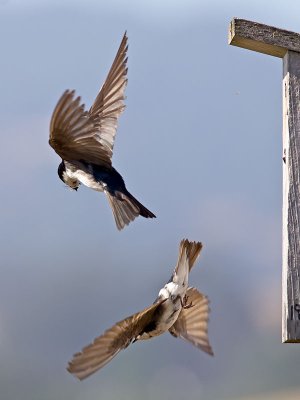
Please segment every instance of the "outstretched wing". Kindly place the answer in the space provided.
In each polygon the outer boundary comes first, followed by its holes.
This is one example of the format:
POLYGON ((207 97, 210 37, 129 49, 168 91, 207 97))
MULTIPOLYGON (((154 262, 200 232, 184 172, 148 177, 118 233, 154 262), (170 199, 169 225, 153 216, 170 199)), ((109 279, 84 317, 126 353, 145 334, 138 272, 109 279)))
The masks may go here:
POLYGON ((125 108, 124 99, 125 101, 125 91, 127 83, 127 60, 128 40, 126 32, 125 33, 116 56, 105 82, 95 100, 89 112, 90 116, 96 119, 98 131, 98 139, 111 159, 115 136, 116 134, 118 118, 125 108))
POLYGON ((182 309, 177 320, 169 330, 172 335, 176 337, 180 337, 188 341, 208 354, 213 355, 213 352, 209 342, 208 333, 209 299, 194 288, 188 288, 186 295, 188 298, 188 303, 192 303, 191 308, 182 308, 182 309))
POLYGON ((95 339, 93 343, 83 348, 81 352, 74 355, 72 360, 68 364, 67 370, 81 380, 86 378, 104 366, 122 350, 126 348, 137 336, 143 332, 145 327, 150 323, 156 310, 160 306, 163 301, 161 301, 117 323, 111 328, 104 332, 104 334, 95 339))
POLYGON ((117 119, 125 107, 124 102, 124 94, 127 81, 126 53, 127 49, 127 37, 125 33, 119 49, 105 82, 89 112, 84 111, 84 104, 80 104, 80 97, 74 98, 75 92, 67 90, 61 97, 56 106, 51 119, 49 143, 62 158, 69 161, 76 160, 84 160, 88 162, 109 167, 111 164, 111 160, 115 134, 117 127, 117 119))
POLYGON ((111 161, 104 148, 97 139, 97 128, 95 122, 84 110, 84 104, 80 104, 80 97, 74 98, 75 92, 66 90, 60 99, 53 113, 50 126, 50 134, 49 143, 60 157, 64 160, 68 161, 79 160, 83 160, 100 165, 111 166, 111 161))

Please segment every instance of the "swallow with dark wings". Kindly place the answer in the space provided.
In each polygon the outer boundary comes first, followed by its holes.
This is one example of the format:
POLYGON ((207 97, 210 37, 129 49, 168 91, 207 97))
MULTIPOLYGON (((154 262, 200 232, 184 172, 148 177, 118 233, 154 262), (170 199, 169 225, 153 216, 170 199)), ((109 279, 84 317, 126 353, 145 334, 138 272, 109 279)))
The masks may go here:
POLYGON ((112 165, 113 146, 117 127, 118 118, 125 108, 124 95, 127 82, 127 37, 125 33, 114 61, 106 79, 92 106, 89 111, 85 111, 85 106, 81 102, 80 97, 75 98, 75 91, 65 91, 55 107, 50 124, 50 134, 49 143, 62 160, 58 168, 58 174, 61 180, 71 188, 77 190, 81 183, 92 189, 105 193, 111 206, 117 227, 119 231, 140 215, 146 218, 155 218, 154 214, 145 207, 133 196, 127 191, 123 178, 112 165))
POLYGON ((177 265, 168 283, 160 290, 157 298, 151 306, 117 323, 80 352, 74 355, 67 368, 69 372, 81 380, 87 378, 112 360, 119 352, 138 340, 145 340, 162 334, 168 331, 175 337, 182 338, 208 354, 213 355, 212 349, 209 342, 207 329, 209 310, 209 302, 207 297, 199 292, 196 288, 188 287, 188 281, 189 273, 200 253, 203 245, 199 242, 191 242, 186 239, 180 243, 177 265))

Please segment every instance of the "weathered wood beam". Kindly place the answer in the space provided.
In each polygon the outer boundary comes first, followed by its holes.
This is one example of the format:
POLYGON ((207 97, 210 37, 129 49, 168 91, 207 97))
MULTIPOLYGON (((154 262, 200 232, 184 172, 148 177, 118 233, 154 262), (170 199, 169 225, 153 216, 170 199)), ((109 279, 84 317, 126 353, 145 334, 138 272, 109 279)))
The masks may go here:
POLYGON ((230 24, 228 40, 229 44, 273 56, 283 58, 288 50, 300 52, 300 34, 255 22, 250 21, 243 19, 233 18, 230 24))
POLYGON ((283 212, 282 216, 283 228, 282 287, 282 342, 300 342, 300 230, 300 53, 288 51, 283 60, 283 152, 285 161, 283 164, 283 212))
POLYGON ((235 18, 230 22, 229 37, 229 44, 274 56, 283 58, 283 204, 282 223, 283 231, 282 278, 282 341, 286 343, 300 343, 300 34, 242 19, 235 18))

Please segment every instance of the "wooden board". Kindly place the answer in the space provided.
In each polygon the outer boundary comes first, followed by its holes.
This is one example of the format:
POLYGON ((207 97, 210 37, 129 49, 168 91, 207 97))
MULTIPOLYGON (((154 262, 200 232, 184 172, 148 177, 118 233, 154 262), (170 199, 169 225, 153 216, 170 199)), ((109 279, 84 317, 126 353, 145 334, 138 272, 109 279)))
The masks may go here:
POLYGON ((235 18, 230 22, 229 35, 229 44, 274 56, 283 58, 283 200, 282 221, 283 243, 282 266, 282 341, 286 343, 300 343, 300 34, 251 21, 235 18))
POLYGON ((300 52, 300 34, 282 29, 242 19, 234 18, 230 24, 228 39, 229 44, 273 56, 283 58, 288 50, 300 52))
POLYGON ((283 163, 283 215, 282 219, 283 225, 282 288, 282 338, 283 342, 300 342, 300 230, 300 53, 288 51, 283 60, 283 151, 285 163, 283 163))

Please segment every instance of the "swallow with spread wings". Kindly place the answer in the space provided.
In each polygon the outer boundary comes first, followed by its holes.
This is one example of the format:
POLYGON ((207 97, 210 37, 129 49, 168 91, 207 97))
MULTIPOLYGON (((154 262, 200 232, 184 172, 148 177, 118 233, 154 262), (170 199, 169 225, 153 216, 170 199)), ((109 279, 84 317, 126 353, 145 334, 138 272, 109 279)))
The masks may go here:
POLYGON ((127 82, 127 37, 125 33, 114 61, 106 79, 92 106, 89 111, 85 111, 85 106, 81 102, 80 97, 75 98, 75 91, 66 90, 59 100, 55 108, 51 119, 49 144, 62 159, 58 169, 58 174, 61 180, 72 189, 77 190, 81 183, 92 189, 106 194, 114 216, 117 228, 122 229, 140 215, 146 218, 155 218, 154 214, 141 204, 126 188, 123 178, 113 166, 111 161, 118 119, 125 107, 124 100, 124 95, 127 82))
POLYGON ((123 349, 127 348, 130 344, 140 340, 145 340, 162 334, 168 331, 175 337, 184 339, 208 354, 214 355, 208 339, 208 328, 209 302, 207 297, 194 288, 188 286, 189 273, 200 253, 203 245, 199 242, 191 242, 185 239, 180 242, 177 265, 168 283, 160 290, 157 298, 151 306, 117 323, 102 335, 95 339, 93 343, 83 348, 81 352, 75 354, 67 367, 68 371, 82 381, 100 369, 110 361, 123 349))

